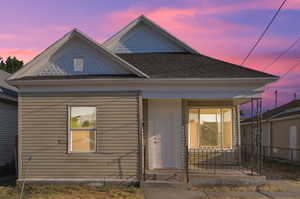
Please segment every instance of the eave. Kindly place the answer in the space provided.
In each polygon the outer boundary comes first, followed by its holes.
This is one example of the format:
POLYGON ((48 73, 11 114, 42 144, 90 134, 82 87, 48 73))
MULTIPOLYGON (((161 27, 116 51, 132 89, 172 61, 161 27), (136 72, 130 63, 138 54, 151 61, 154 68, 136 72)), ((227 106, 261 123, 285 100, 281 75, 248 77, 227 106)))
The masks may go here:
POLYGON ((116 78, 94 79, 53 79, 49 80, 45 79, 39 80, 9 80, 8 82, 12 85, 16 86, 39 85, 39 86, 44 85, 85 85, 101 83, 123 83, 121 82, 128 83, 134 83, 139 84, 137 83, 156 84, 164 83, 173 84, 190 84, 194 83, 203 84, 209 84, 232 83, 234 84, 239 83, 262 84, 266 84, 274 82, 279 79, 276 77, 270 77, 266 78, 151 78, 148 79, 144 78, 134 78, 120 79, 116 78))

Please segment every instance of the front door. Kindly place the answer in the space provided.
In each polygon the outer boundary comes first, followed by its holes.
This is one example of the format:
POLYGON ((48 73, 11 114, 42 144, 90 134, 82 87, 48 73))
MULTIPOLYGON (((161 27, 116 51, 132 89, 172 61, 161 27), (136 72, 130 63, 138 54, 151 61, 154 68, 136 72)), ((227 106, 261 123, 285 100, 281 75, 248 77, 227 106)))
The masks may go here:
POLYGON ((149 147, 149 169, 175 168, 180 168, 181 147, 180 143, 181 125, 181 99, 148 99, 148 117, 149 141, 148 139, 149 147))

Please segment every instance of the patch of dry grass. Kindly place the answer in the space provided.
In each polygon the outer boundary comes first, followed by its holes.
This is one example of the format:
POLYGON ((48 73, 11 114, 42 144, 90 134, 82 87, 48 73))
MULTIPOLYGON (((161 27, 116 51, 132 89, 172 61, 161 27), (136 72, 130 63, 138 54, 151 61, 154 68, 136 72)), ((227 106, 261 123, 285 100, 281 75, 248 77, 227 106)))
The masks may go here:
POLYGON ((300 181, 290 180, 289 181, 285 181, 288 183, 296 186, 300 188, 300 181))
MULTIPOLYGON (((218 198, 220 199, 265 199, 267 198, 263 196, 261 197, 255 197, 257 198, 249 197, 232 197, 228 196, 230 197, 224 196, 226 197, 220 197, 218 198)), ((205 197, 196 198, 199 199, 219 199, 215 197, 216 196, 203 196, 205 197)))
MULTIPOLYGON (((23 199, 144 199, 144 195, 140 189, 133 187, 114 187, 110 186, 100 187, 96 187, 80 185, 65 185, 49 184, 45 185, 39 184, 40 185, 25 185, 24 195, 23 199)), ((0 187, 0 199, 16 199, 18 191, 16 187, 0 187)))
POLYGON ((265 184, 267 185, 257 186, 209 186, 193 187, 192 190, 207 192, 254 192, 258 191, 271 192, 282 192, 286 191, 277 186, 269 184, 265 184))

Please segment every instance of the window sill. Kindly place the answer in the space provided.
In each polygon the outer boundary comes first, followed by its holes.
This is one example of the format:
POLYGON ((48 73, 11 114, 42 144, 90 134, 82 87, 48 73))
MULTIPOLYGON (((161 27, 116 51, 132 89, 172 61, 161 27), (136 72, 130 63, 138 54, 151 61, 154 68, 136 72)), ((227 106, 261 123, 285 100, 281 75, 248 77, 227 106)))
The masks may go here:
POLYGON ((236 150, 233 148, 226 148, 222 149, 218 148, 201 148, 197 149, 188 149, 189 152, 232 152, 236 150))
POLYGON ((96 154, 97 152, 96 151, 90 152, 71 152, 69 151, 66 153, 71 154, 96 154))

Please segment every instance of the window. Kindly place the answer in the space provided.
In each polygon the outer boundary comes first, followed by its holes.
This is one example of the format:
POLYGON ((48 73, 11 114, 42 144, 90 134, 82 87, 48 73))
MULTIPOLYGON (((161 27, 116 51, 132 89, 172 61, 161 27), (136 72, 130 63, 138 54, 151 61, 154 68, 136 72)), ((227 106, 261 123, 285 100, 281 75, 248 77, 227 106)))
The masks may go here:
POLYGON ((189 143, 189 148, 198 149, 208 149, 212 148, 223 149, 228 149, 232 148, 232 129, 233 131, 232 122, 232 109, 228 108, 201 108, 199 109, 189 109, 189 137, 188 135, 189 143))
POLYGON ((70 107, 69 110, 69 152, 95 152, 96 150, 96 107, 70 107))
POLYGON ((84 68, 84 59, 82 58, 78 57, 73 59, 74 71, 78 72, 82 72, 84 68))

